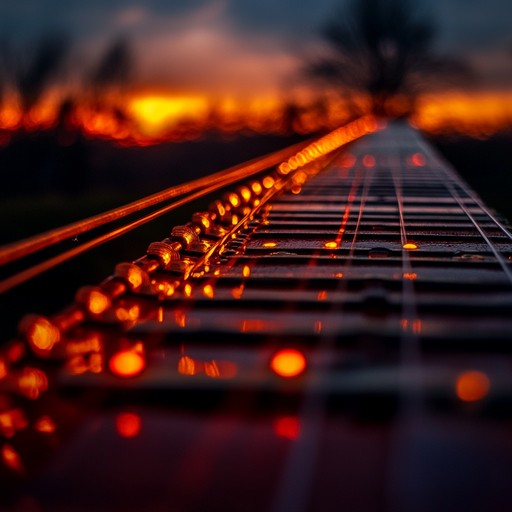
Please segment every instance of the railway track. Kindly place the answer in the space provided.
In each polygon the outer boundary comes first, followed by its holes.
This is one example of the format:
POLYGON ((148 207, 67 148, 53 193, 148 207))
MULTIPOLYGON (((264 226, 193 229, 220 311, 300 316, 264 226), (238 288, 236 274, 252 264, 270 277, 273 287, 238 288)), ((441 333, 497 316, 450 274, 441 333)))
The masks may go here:
MULTIPOLYGON (((167 236, 151 244, 139 260, 120 263, 101 284, 79 288, 73 304, 49 317, 28 314, 20 323, 20 336, 3 347, 0 356, 0 422, 1 446, 0 477, 8 484, 4 499, 7 510, 126 511, 194 510, 295 511, 354 510, 508 510, 512 469, 511 423, 512 373, 510 342, 512 331, 512 235, 508 227, 409 124, 361 119, 320 140, 275 155, 263 163, 229 172, 183 191, 192 195, 216 184, 222 189, 207 211, 194 214, 188 224, 174 227, 167 236)), ((3 253, 6 261, 39 249, 44 237, 3 253)), ((6 289, 30 277, 30 270, 2 282, 6 289)), ((86 225, 91 229, 108 220, 103 216, 86 225)), ((54 232, 55 242, 70 235, 70 231, 54 232)))

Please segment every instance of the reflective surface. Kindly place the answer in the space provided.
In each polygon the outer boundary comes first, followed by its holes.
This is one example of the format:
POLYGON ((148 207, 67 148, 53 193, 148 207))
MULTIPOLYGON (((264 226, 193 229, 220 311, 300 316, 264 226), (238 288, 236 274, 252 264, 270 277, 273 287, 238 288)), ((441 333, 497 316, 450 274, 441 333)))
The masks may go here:
POLYGON ((125 264, 113 279, 125 292, 107 295, 89 288, 79 304, 50 318, 34 317, 25 320, 24 337, 2 348, 0 355, 0 466, 2 510, 14 511, 292 511, 344 510, 383 511, 506 511, 511 503, 512 449, 511 436, 512 360, 508 346, 512 329, 511 235, 508 230, 407 125, 396 124, 364 138, 338 153, 274 175, 214 205, 218 215, 201 235, 215 251, 195 252, 186 245, 178 266, 160 259, 150 270, 125 264), (257 194, 258 204, 248 207, 250 189, 257 194), (280 191, 267 200, 263 189, 272 192, 277 183, 280 191))

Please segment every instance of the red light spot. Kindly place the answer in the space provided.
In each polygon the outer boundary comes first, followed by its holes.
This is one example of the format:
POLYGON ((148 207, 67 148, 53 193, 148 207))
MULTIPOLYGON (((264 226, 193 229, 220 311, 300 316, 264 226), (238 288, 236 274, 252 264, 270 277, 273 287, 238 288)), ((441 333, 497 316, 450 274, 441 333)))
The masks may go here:
POLYGON ((483 399, 488 394, 490 387, 490 381, 487 375, 480 371, 466 371, 457 376, 456 386, 455 390, 458 398, 462 401, 469 402, 477 401, 483 399))
POLYGON ((145 360, 141 354, 132 350, 119 351, 111 357, 109 364, 110 370, 116 375, 120 377, 133 377, 141 373, 145 366, 145 360))
POLYGON ((425 158, 423 154, 421 153, 414 153, 411 157, 411 163, 415 166, 420 167, 425 165, 425 158))
POLYGON ((295 440, 299 437, 300 433, 300 422, 298 417, 292 416, 285 416, 276 419, 274 425, 275 434, 280 437, 286 438, 291 440, 295 440))
POLYGON ((376 160, 374 156, 369 154, 368 154, 364 156, 362 161, 364 166, 368 168, 372 168, 375 167, 376 163, 376 160))
POLYGON ((279 376, 288 378, 300 375, 306 369, 306 358, 300 351, 293 349, 284 349, 277 352, 272 358, 270 364, 271 369, 279 376))
POLYGON ((141 424, 142 424, 140 416, 134 413, 124 412, 117 415, 116 420, 116 429, 120 437, 127 438, 131 438, 135 437, 140 434, 141 430, 141 424))

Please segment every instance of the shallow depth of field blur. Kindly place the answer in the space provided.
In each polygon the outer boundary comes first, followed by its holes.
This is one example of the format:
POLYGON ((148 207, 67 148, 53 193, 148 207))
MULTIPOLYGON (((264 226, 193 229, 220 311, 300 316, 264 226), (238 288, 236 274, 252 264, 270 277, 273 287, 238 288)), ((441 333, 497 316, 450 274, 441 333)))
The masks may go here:
MULTIPOLYGON (((0 4, 0 242, 4 244, 120 205, 164 188, 202 176, 333 129, 358 116, 371 111, 386 117, 403 117, 419 129, 454 166, 492 208, 512 220, 510 197, 512 161, 512 44, 509 21, 512 17, 512 4, 507 0, 306 0, 259 0, 125 1, 23 0, 0 4)), ((65 301, 76 286, 103 276, 114 261, 131 260, 143 254, 147 241, 166 237, 165 228, 187 220, 188 210, 170 216, 127 241, 111 243, 91 259, 68 263, 59 278, 53 272, 13 296, 6 297, 9 317, 31 304, 43 314, 59 302, 47 299, 54 280, 66 281, 65 301)))

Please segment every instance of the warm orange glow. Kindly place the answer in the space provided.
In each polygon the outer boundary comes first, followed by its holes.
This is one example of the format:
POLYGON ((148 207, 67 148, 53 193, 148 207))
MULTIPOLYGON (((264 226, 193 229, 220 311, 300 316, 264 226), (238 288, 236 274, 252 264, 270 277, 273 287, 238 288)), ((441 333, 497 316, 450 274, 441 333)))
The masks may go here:
POLYGON ((100 314, 107 310, 110 306, 110 298, 99 290, 92 290, 89 295, 87 307, 89 311, 93 314, 100 314))
POLYGON ((140 353, 134 350, 124 350, 119 352, 118 352, 112 356, 109 362, 109 367, 113 374, 120 377, 125 377, 125 378, 137 376, 141 373, 145 366, 145 359, 140 353))
POLYGON ((328 291, 323 290, 321 291, 319 291, 317 295, 317 300, 320 301, 324 301, 326 300, 328 295, 327 292, 328 291))
POLYGON ((6 377, 8 372, 7 369, 7 365, 3 358, 0 358, 0 380, 1 380, 6 377))
POLYGON ((251 269, 248 265, 244 265, 243 270, 242 268, 242 273, 243 277, 248 278, 251 274, 251 269))
POLYGON ((184 287, 183 292, 186 297, 191 297, 192 293, 192 287, 188 282, 184 287))
POLYGON ((245 286, 244 287, 244 283, 239 286, 231 289, 231 294, 233 298, 238 300, 242 298, 245 286))
POLYGON ((213 360, 209 362, 204 362, 204 372, 208 377, 213 378, 218 378, 222 375, 216 361, 214 360, 213 360))
POLYGON ((142 424, 141 417, 137 414, 129 412, 125 412, 117 414, 115 421, 116 430, 120 437, 127 438, 133 438, 139 435, 141 431, 142 424))
POLYGON ((151 136, 158 136, 163 134, 171 127, 184 120, 199 122, 205 120, 209 113, 209 102, 206 97, 190 96, 181 97, 163 96, 153 96, 143 96, 134 98, 128 105, 127 110, 143 134, 151 136))
POLYGON ((241 328, 241 332, 260 332, 264 330, 266 325, 264 321, 263 320, 253 319, 244 319, 242 322, 241 328))
POLYGON ((412 122, 421 129, 431 133, 440 134, 458 133, 481 138, 487 137, 500 131, 509 129, 512 124, 512 94, 508 91, 499 91, 460 92, 456 91, 426 95, 420 98, 412 122))
MULTIPOLYGON (((299 134, 316 133, 320 130, 333 130, 349 121, 351 115, 349 106, 343 98, 332 96, 324 99, 325 109, 315 108, 315 97, 308 91, 299 100, 301 107, 292 123, 287 122, 286 100, 276 94, 265 97, 240 97, 228 96, 221 98, 212 95, 187 92, 178 95, 169 90, 135 90, 120 97, 113 96, 100 107, 92 104, 85 98, 79 98, 69 124, 89 136, 106 138, 123 145, 145 145, 168 141, 197 139, 211 127, 227 134, 248 130, 257 133, 283 134, 291 130, 299 134)), ((413 125, 426 132, 437 134, 461 133, 476 137, 486 137, 512 127, 512 93, 508 90, 489 90, 480 92, 440 91, 419 96, 411 121, 413 125)), ((0 147, 9 144, 12 139, 11 132, 22 129, 32 131, 51 128, 57 124, 62 91, 53 90, 27 112, 23 111, 16 96, 8 93, 0 109, 0 147)), ((311 145, 278 167, 280 174, 286 174, 334 149, 333 141, 325 139, 311 145)), ((398 96, 387 106, 390 112, 403 113, 408 102, 398 96)), ((354 98, 363 111, 367 109, 365 98, 354 98)), ((351 167, 348 160, 341 163, 341 167, 351 167)), ((349 136, 358 136, 353 129, 349 136)))
POLYGON ((410 251, 415 250, 416 250, 420 247, 415 243, 411 242, 408 242, 403 245, 403 248, 410 251))
POLYGON ((337 272, 339 273, 335 273, 334 276, 335 277, 339 279, 342 279, 344 275, 342 272, 337 272))
POLYGON ((178 362, 178 373, 185 375, 190 375, 188 376, 196 375, 199 371, 198 365, 195 360, 188 356, 181 356, 178 362))
POLYGON ((115 312, 116 316, 120 321, 125 322, 134 321, 138 319, 140 315, 140 306, 136 304, 128 308, 122 307, 116 308, 115 312))
POLYGON ((466 371, 458 375, 456 382, 455 389, 457 397, 462 401, 467 402, 473 402, 481 400, 488 394, 490 387, 490 379, 484 372, 472 370, 474 371, 466 371))
POLYGON ((212 285, 210 284, 206 284, 203 288, 203 294, 206 298, 213 299, 214 297, 214 289, 212 285))
POLYGON ((300 432, 300 421, 298 417, 294 416, 284 416, 276 419, 274 423, 274 430, 276 435, 290 440, 295 440, 299 438, 300 432))
POLYGON ((277 246, 278 244, 275 242, 265 242, 264 244, 263 242, 263 247, 268 248, 273 248, 277 246))
POLYGON ((60 340, 60 333, 58 328, 45 318, 41 317, 37 317, 30 326, 26 334, 28 342, 38 351, 43 352, 50 352, 56 343, 57 344, 60 340))
POLYGON ((263 180, 262 183, 264 188, 269 189, 273 187, 275 183, 275 179, 270 176, 266 176, 263 180))
POLYGON ((40 395, 48 389, 48 380, 46 375, 42 370, 27 367, 22 372, 18 380, 18 385, 20 392, 28 398, 33 400, 37 399, 40 395))
POLYGON ((403 278, 409 280, 416 280, 417 278, 417 274, 412 272, 410 273, 405 273, 403 274, 403 278))
POLYGON ((228 200, 231 205, 235 208, 239 206, 241 204, 239 196, 235 193, 231 193, 229 194, 228 195, 228 200))
POLYGON ((338 248, 338 242, 334 241, 329 241, 324 243, 324 247, 328 249, 334 249, 338 248))
POLYGON ((7 438, 12 437, 17 431, 25 429, 28 425, 28 421, 22 409, 12 409, 4 412, 0 413, 0 434, 7 438))
POLYGON ((56 428, 56 426, 53 420, 48 416, 43 416, 37 420, 34 426, 35 430, 36 430, 43 433, 51 433, 55 432, 56 428))
POLYGON ((283 349, 274 354, 270 363, 270 367, 278 376, 287 378, 296 377, 303 373, 306 367, 306 359, 303 353, 294 349, 283 349))
POLYGON ((1 456, 3 461, 5 465, 11 469, 20 473, 24 472, 24 466, 22 461, 17 451, 9 444, 5 444, 1 450, 1 456))

